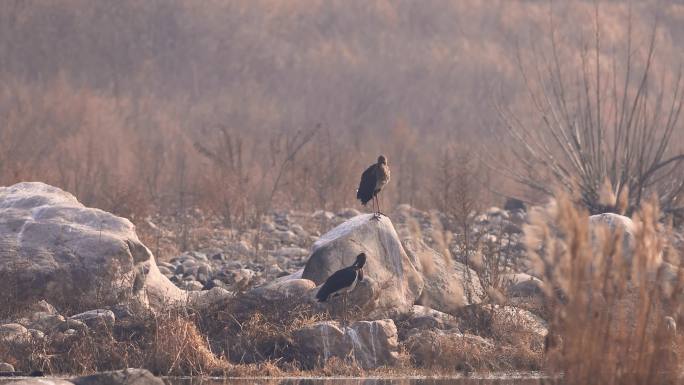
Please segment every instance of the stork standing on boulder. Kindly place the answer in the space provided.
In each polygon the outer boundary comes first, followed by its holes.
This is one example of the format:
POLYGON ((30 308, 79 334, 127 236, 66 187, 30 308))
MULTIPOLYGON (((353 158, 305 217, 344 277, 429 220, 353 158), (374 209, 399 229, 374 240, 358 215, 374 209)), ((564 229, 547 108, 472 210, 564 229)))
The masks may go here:
POLYGON ((378 195, 390 179, 390 171, 385 155, 380 155, 376 163, 370 166, 363 172, 358 190, 357 191, 357 199, 359 199, 364 206, 371 200, 373 201, 374 218, 379 219, 382 214, 380 210, 380 203, 378 195), (377 204, 377 212, 375 209, 377 204))
POLYGON ((363 280, 363 271, 362 269, 366 261, 366 257, 365 253, 361 253, 356 257, 356 261, 350 266, 339 270, 332 274, 325 282, 316 294, 316 299, 320 302, 326 302, 329 298, 333 298, 342 295, 343 297, 343 314, 346 315, 347 299, 348 293, 354 290, 358 282, 363 280))

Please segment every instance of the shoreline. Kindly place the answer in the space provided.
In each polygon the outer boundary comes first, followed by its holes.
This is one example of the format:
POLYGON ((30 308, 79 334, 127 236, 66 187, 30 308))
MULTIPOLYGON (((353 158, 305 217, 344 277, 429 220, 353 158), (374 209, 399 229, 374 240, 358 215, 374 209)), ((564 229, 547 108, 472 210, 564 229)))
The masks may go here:
MULTIPOLYGON (((164 380, 199 380, 222 381, 237 380, 235 381, 250 380, 424 380, 428 379, 445 380, 459 379, 482 380, 497 380, 502 379, 506 380, 527 379, 551 379, 558 378, 547 374, 539 372, 498 372, 489 374, 482 373, 478 373, 466 375, 453 374, 449 375, 410 375, 404 376, 398 375, 380 376, 376 375, 360 376, 342 376, 338 375, 330 376, 297 376, 293 375, 277 376, 197 376, 155 376, 164 380)), ((58 379, 67 380, 71 378, 78 377, 78 375, 65 376, 57 375, 49 375, 47 376, 12 376, 4 377, 0 376, 0 383, 29 379, 58 379)))

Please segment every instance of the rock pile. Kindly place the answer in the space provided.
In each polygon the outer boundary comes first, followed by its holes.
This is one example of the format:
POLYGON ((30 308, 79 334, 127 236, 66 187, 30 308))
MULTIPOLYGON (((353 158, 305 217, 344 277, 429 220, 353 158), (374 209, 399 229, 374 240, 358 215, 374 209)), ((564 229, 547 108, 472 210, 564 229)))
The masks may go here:
MULTIPOLYGON (((488 294, 479 278, 480 272, 459 261, 458 243, 443 234, 445 219, 437 213, 427 213, 402 205, 392 216, 396 223, 384 216, 378 220, 350 208, 336 214, 322 210, 314 213, 273 212, 258 229, 247 230, 243 235, 209 234, 202 238, 202 246, 158 263, 148 248, 140 242, 130 221, 99 210, 85 207, 64 191, 39 183, 23 183, 0 189, 0 275, 20 277, 17 288, 26 301, 38 303, 20 319, 0 320, 0 341, 16 344, 28 341, 77 338, 92 330, 109 329, 140 309, 182 304, 199 312, 213 304, 241 298, 281 306, 308 305, 314 320, 329 319, 340 303, 315 304, 313 298, 317 289, 333 271, 350 265, 358 253, 366 253, 365 278, 349 296, 353 322, 345 326, 336 321, 320 321, 287 329, 290 334, 283 341, 313 365, 325 363, 329 358, 351 359, 364 369, 398 364, 402 347, 418 363, 437 362, 441 351, 432 349, 432 343, 445 349, 468 341, 470 347, 492 352, 495 344, 492 336, 480 337, 473 334, 464 308, 474 308, 495 315, 491 324, 503 329, 519 323, 536 336, 544 336, 545 324, 533 314, 511 306, 493 307, 484 304, 488 294)), ((490 244, 520 252, 521 213, 491 209, 476 218, 472 232, 490 244)), ((539 294, 530 286, 537 278, 520 279, 516 272, 506 281, 511 293, 521 296, 539 294)), ((135 377, 123 374, 110 375, 126 383, 138 383, 135 377)), ((78 384, 94 383, 89 378, 72 382, 78 384)), ((222 325, 211 325, 220 332, 222 325)))
POLYGON ((7 343, 24 344, 47 341, 49 339, 57 339, 69 337, 83 336, 90 330, 103 330, 112 328, 116 320, 116 315, 112 310, 104 309, 96 309, 66 317, 58 312, 53 306, 42 299, 29 309, 25 316, 11 322, 4 323, 0 319, 0 341, 7 343))

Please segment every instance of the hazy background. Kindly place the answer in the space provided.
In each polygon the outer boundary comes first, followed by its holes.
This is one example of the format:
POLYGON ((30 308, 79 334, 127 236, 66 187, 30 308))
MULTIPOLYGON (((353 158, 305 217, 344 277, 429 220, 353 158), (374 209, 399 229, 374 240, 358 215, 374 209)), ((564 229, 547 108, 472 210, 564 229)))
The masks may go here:
MULTIPOLYGON (((507 149, 495 105, 510 107, 534 122, 518 66, 518 56, 530 68, 530 59, 548 50, 548 37, 553 29, 562 50, 571 59, 594 33, 594 3, 590 1, 407 1, 293 0, 289 1, 71 0, 33 1, 3 0, 0 4, 0 186, 23 180, 39 180, 64 187, 85 203, 135 218, 151 213, 187 213, 196 208, 221 216, 228 224, 246 223, 273 208, 334 209, 353 205, 360 172, 381 153, 388 156, 393 178, 384 198, 385 205, 408 203, 423 208, 440 208, 447 200, 446 188, 477 197, 479 205, 500 204, 507 194, 527 199, 540 198, 504 179, 482 156, 485 152, 506 160, 507 149)), ((658 81, 668 83, 684 58, 684 5, 679 1, 634 1, 630 28, 628 2, 600 0, 601 53, 618 66, 623 62, 616 54, 625 45, 628 28, 632 29, 634 55, 642 55, 657 19, 658 81)))

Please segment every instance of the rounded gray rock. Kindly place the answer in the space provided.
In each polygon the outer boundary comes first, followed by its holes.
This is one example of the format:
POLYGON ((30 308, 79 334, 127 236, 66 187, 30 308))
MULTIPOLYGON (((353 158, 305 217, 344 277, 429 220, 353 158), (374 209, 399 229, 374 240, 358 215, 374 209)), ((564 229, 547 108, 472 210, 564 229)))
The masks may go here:
POLYGON ((96 309, 74 315, 68 318, 71 320, 76 320, 85 323, 88 327, 92 328, 96 328, 106 326, 110 327, 114 325, 116 319, 114 314, 111 310, 101 309, 96 309))

